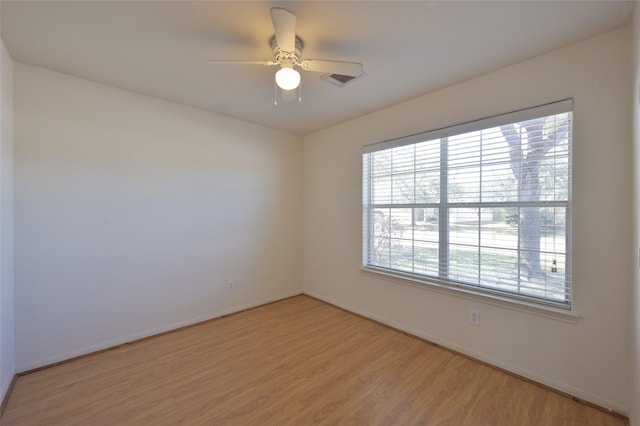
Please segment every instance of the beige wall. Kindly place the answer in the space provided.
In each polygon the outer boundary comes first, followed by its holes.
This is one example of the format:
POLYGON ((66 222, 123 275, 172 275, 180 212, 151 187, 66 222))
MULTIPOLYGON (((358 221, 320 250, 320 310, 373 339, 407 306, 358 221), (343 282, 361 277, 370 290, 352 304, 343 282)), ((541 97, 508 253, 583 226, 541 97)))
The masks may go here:
POLYGON ((302 199, 301 140, 289 134, 16 62, 15 67, 15 207, 16 351, 17 369, 21 371, 301 292, 302 199), (227 291, 227 280, 236 280, 235 291, 227 291))
POLYGON ((13 62, 1 39, 0 42, 0 402, 4 397, 15 374, 14 337, 14 262, 13 237, 14 233, 13 222, 13 62))
POLYGON ((633 43, 632 47, 633 67, 633 87, 631 87, 631 110, 633 114, 633 169, 634 173, 633 180, 633 253, 637 253, 638 259, 632 263, 633 289, 631 300, 632 304, 631 331, 630 341, 632 342, 630 374, 632 385, 631 397, 632 405, 630 415, 631 426, 640 425, 640 270, 640 147, 640 17, 640 9, 636 3, 633 25, 633 43))
POLYGON ((630 290, 632 264, 631 205, 629 198, 632 177, 630 96, 631 66, 631 27, 626 28, 549 53, 307 136, 304 145, 304 288, 305 292, 531 378, 595 403, 625 413, 631 408, 629 380, 630 290), (361 271, 361 154, 363 145, 537 105, 570 97, 574 98, 573 267, 574 308, 581 318, 574 324, 488 303, 483 298, 466 298, 408 285, 361 271), (469 308, 480 309, 482 321, 480 328, 468 325, 469 308))

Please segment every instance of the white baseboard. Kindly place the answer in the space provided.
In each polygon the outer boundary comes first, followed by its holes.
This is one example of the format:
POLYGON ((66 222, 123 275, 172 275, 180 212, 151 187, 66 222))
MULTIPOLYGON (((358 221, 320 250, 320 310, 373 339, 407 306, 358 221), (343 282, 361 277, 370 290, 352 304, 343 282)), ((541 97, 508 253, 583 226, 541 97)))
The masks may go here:
POLYGON ((340 302, 329 297, 306 289, 303 293, 343 309, 384 324, 396 329, 468 356, 475 359, 513 373, 538 383, 619 414, 629 416, 629 408, 584 390, 555 380, 551 378, 504 362, 482 353, 471 350, 463 346, 429 334, 417 329, 396 322, 372 313, 340 302))
POLYGON ((0 389, 0 416, 3 409, 6 405, 10 393, 12 389, 15 382, 17 376, 14 373, 14 375, 5 379, 0 389))
POLYGON ((152 329, 93 345, 68 352, 44 358, 33 363, 21 364, 16 367, 17 374, 36 369, 68 360, 95 352, 111 348, 124 344, 170 331, 238 312, 302 294, 302 291, 295 291, 277 296, 220 311, 152 329))

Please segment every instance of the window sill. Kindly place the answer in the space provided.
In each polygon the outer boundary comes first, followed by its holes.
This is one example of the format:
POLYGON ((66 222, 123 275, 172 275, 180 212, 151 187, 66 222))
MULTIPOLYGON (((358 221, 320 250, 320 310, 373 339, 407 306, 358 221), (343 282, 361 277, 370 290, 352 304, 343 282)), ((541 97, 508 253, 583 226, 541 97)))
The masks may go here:
POLYGON ((579 320, 580 315, 574 311, 536 303, 523 300, 513 299, 506 296, 495 295, 463 287, 453 287, 433 281, 423 280, 399 273, 394 273, 384 270, 371 267, 361 267, 360 270, 364 273, 373 275, 377 277, 394 283, 398 283, 463 298, 469 300, 483 303, 508 309, 531 314, 568 323, 575 324, 579 320))

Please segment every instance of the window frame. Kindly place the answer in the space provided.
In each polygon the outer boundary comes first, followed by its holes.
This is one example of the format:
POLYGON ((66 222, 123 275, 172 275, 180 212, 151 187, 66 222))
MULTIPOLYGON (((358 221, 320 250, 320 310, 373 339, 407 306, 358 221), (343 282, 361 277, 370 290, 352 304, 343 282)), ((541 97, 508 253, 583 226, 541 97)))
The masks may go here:
MULTIPOLYGON (((460 293, 464 296, 479 296, 501 302, 515 303, 528 308, 549 310, 567 316, 571 319, 575 317, 573 310, 572 251, 572 183, 573 131, 568 142, 568 192, 566 201, 555 201, 554 204, 562 204, 566 210, 565 217, 565 275, 564 279, 565 301, 558 301, 514 292, 498 290, 482 286, 480 282, 476 285, 445 278, 395 269, 373 264, 369 258, 372 251, 369 247, 373 239, 368 231, 374 227, 373 203, 369 200, 372 191, 364 186, 371 177, 371 172, 364 169, 366 155, 375 152, 440 139, 442 144, 442 140, 448 137, 524 121, 568 112, 573 113, 573 99, 566 99, 559 101, 506 113, 403 137, 363 146, 362 200, 363 204, 362 255, 362 270, 382 275, 389 278, 397 278, 405 282, 423 287, 424 284, 443 291, 460 293)), ((442 269, 442 259, 448 255, 444 251, 448 249, 449 223, 439 224, 438 237, 439 254, 438 265, 442 269)), ((449 211, 455 203, 448 201, 443 202, 442 193, 437 204, 440 220, 447 220, 449 211)), ((447 187, 447 169, 442 172, 442 159, 439 167, 440 187, 447 187)), ((476 208, 480 209, 490 206, 490 202, 478 201, 476 208)), ((432 203, 407 203, 412 209, 421 204, 432 204, 432 203)), ((550 206, 544 201, 533 202, 540 206, 550 206)), ((399 208, 403 205, 395 205, 391 199, 389 204, 399 208)), ((521 205, 525 203, 519 200, 515 204, 521 205)), ((475 203, 465 203, 466 208, 475 203)))

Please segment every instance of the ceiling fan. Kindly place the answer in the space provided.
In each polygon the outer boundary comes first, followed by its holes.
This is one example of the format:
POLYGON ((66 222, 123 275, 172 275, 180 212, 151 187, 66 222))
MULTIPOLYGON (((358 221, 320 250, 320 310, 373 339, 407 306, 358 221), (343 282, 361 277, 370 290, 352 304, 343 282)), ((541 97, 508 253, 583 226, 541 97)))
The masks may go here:
POLYGON ((362 63, 313 59, 301 60, 303 42, 296 34, 296 16, 291 12, 282 8, 271 8, 270 12, 275 34, 271 39, 271 44, 274 60, 209 60, 210 64, 227 64, 281 66, 275 75, 275 83, 282 89, 283 99, 286 101, 291 99, 290 93, 300 86, 301 77, 296 67, 306 71, 312 71, 327 74, 344 83, 363 74, 363 68, 362 63))

